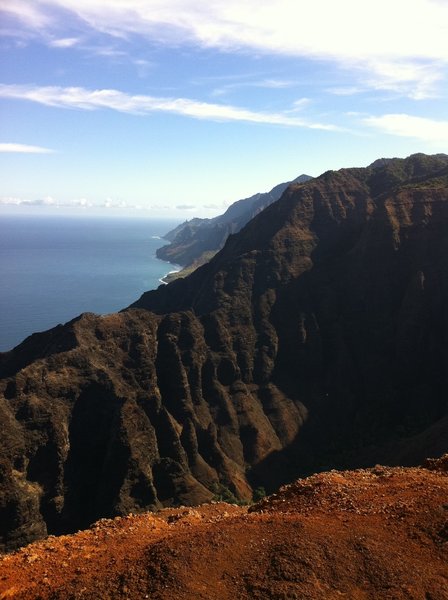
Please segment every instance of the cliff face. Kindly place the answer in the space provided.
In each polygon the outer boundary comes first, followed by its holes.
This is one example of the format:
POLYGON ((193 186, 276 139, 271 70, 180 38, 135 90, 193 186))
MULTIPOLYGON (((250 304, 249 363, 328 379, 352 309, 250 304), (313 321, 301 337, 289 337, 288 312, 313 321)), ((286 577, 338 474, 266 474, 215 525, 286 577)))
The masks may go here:
POLYGON ((173 230, 167 233, 165 237, 171 243, 157 250, 156 255, 161 259, 187 267, 196 267, 205 263, 218 251, 223 247, 229 235, 238 232, 254 217, 271 204, 279 199, 288 186, 292 183, 304 183, 312 178, 307 175, 301 175, 292 182, 281 183, 266 193, 258 193, 248 198, 236 201, 220 216, 210 219, 202 219, 196 218, 181 224, 173 230))
POLYGON ((188 278, 146 293, 128 310, 104 317, 88 314, 43 334, 36 334, 0 359, 0 410, 2 416, 0 518, 3 547, 10 548, 45 534, 75 531, 101 517, 178 504, 196 504, 230 492, 239 499, 250 499, 254 487, 263 485, 268 491, 297 476, 327 467, 387 463, 415 464, 424 457, 448 450, 447 384, 448 288, 448 157, 416 155, 404 160, 394 160, 369 168, 329 172, 308 183, 289 187, 285 194, 229 240, 218 255, 188 278))

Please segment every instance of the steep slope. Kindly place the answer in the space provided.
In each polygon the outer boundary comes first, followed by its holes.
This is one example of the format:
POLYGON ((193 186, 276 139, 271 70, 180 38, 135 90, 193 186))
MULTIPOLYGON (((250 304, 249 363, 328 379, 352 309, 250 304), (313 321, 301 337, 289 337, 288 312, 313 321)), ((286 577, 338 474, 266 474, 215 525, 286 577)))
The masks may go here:
POLYGON ((405 160, 396 159, 370 168, 329 172, 308 183, 289 187, 281 199, 263 211, 238 234, 230 236, 223 250, 189 277, 147 293, 127 311, 105 317, 86 314, 68 324, 31 337, 0 359, 0 409, 4 426, 1 444, 0 536, 5 549, 46 534, 71 532, 102 517, 180 504, 195 504, 223 495, 249 500, 254 487, 263 486, 269 491, 302 474, 342 465, 364 466, 378 462, 410 464, 447 450, 448 246, 448 157, 415 155, 405 160))
POLYGON ((371 470, 325 473, 294 483, 249 509, 226 504, 203 505, 197 508, 166 509, 158 513, 100 521, 89 530, 35 544, 0 560, 0 598, 45 599, 87 598, 94 599, 150 598, 160 600, 227 600, 296 599, 323 600, 342 598, 410 600, 423 598, 441 600, 448 597, 448 545, 447 510, 448 478, 446 472, 422 469, 385 468, 378 466, 371 470))
MULTIPOLYGON (((234 202, 223 214, 211 219, 203 219, 195 218, 180 225, 164 236, 171 243, 157 250, 156 254, 158 258, 187 267, 197 267, 206 262, 218 251, 222 248, 228 236, 241 230, 242 227, 265 208, 279 199, 288 186, 292 183, 304 183, 312 178, 307 175, 301 175, 291 182, 282 183, 274 187, 269 193, 258 193, 248 198, 234 202)), ((185 272, 189 271, 186 267, 185 272)))

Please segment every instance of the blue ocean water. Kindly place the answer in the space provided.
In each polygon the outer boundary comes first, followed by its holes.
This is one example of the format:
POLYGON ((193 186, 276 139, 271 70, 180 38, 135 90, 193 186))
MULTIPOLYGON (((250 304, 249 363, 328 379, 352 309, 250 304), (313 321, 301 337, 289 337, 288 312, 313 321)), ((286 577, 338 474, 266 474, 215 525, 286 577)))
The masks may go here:
POLYGON ((166 243, 160 238, 177 224, 179 220, 106 217, 83 217, 36 215, 0 215, 0 351, 9 350, 31 334, 65 322, 86 311, 104 314, 124 308, 137 299, 145 291, 161 285, 160 278, 173 269, 171 265, 154 257, 156 249, 166 243))

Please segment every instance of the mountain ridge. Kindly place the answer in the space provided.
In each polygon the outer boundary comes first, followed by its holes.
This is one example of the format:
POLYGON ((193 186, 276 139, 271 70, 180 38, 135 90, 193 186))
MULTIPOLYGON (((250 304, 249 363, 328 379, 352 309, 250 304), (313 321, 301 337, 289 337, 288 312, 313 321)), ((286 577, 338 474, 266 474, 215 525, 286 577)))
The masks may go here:
MULTIPOLYGON (((215 253, 221 249, 229 235, 236 233, 253 217, 274 202, 278 200, 288 186, 295 183, 304 183, 312 178, 307 175, 300 175, 294 180, 276 185, 267 193, 257 193, 250 197, 236 201, 230 205, 222 215, 209 219, 194 218, 179 225, 163 236, 171 243, 158 249, 155 255, 159 258, 182 266, 183 270, 172 275, 171 279, 188 274, 194 269, 208 261, 215 253)), ((169 281, 170 277, 165 279, 169 281)))
POLYGON ((188 277, 146 293, 127 310, 103 317, 87 314, 46 333, 33 335, 11 352, 0 355, 0 411, 5 424, 0 453, 0 523, 8 523, 0 533, 3 547, 10 549, 48 533, 67 533, 101 518, 180 504, 196 504, 212 499, 217 489, 247 502, 258 485, 270 492, 299 476, 334 467, 370 466, 380 461, 390 464, 416 464, 430 454, 447 452, 447 324, 444 309, 448 301, 448 250, 445 233, 448 222, 448 157, 419 155, 391 161, 379 168, 349 169, 327 173, 307 183, 289 186, 283 196, 228 239, 222 251, 188 277))

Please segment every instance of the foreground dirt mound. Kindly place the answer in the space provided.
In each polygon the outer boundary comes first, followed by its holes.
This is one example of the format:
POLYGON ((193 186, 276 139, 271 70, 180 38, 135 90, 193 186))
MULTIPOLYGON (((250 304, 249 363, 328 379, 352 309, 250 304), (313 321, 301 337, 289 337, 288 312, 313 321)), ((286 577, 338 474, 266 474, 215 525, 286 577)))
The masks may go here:
POLYGON ((276 494, 249 508, 219 503, 193 508, 165 509, 156 514, 146 514, 99 521, 90 529, 70 536, 52 537, 4 557, 0 563, 0 598, 47 599, 149 598, 154 600, 315 599, 351 598, 446 600, 448 595, 448 476, 446 460, 432 461, 427 468, 393 468, 377 467, 367 470, 322 473, 284 487, 276 494))

